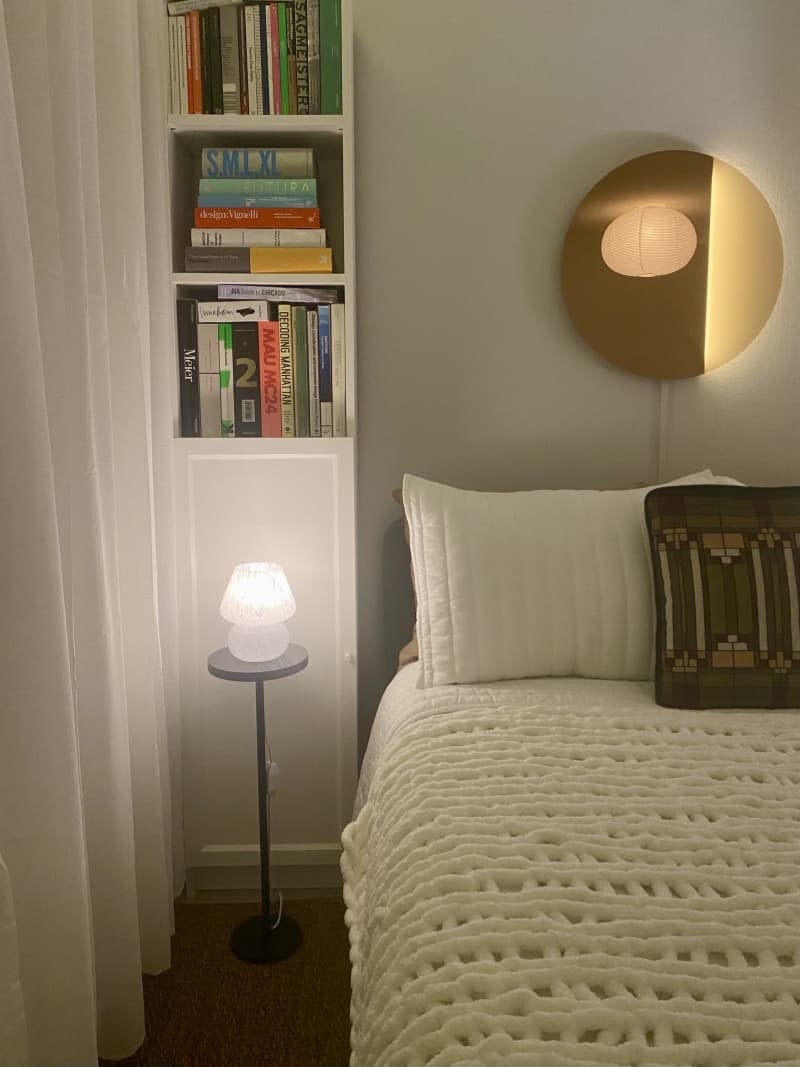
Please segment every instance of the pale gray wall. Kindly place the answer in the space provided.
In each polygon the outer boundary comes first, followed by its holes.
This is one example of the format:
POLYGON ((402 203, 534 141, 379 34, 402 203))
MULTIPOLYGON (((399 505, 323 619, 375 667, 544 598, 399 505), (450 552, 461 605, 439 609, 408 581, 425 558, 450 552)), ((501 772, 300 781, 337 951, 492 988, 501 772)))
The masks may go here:
POLYGON ((800 2, 793 0, 411 0, 355 0, 358 300, 360 719, 362 748, 381 692, 411 628, 412 610, 398 509, 390 495, 405 471, 471 488, 622 486, 707 466, 754 481, 798 481, 797 247, 800 152, 798 53, 800 2), (669 147, 697 148, 731 162, 751 178, 768 198, 783 230, 787 262, 782 296, 767 328, 740 358, 706 378, 664 386, 620 372, 597 356, 576 336, 558 289, 561 243, 574 209, 596 180, 629 157, 669 147))

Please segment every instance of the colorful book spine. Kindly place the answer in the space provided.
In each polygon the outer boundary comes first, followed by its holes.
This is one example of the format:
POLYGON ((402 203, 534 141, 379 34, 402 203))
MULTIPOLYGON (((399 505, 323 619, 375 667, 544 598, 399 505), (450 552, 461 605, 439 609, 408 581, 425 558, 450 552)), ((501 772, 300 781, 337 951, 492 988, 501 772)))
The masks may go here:
POLYGON ((282 2, 276 5, 278 9, 279 41, 280 96, 281 104, 281 114, 289 114, 288 73, 288 56, 287 37, 286 4, 282 2))
POLYGON ((191 113, 200 114, 204 113, 206 103, 203 90, 202 51, 202 38, 200 16, 200 11, 192 10, 187 17, 190 29, 189 38, 191 45, 191 113))
POLYGON ((227 323, 267 319, 269 315, 269 303, 265 300, 239 301, 230 300, 226 301, 197 301, 197 318, 198 324, 218 323, 222 322, 227 323))
POLYGON ((294 7, 295 48, 296 64, 296 82, 297 114, 310 114, 308 56, 308 37, 307 0, 295 0, 294 7))
POLYGON ((238 17, 237 9, 232 7, 222 7, 220 11, 220 65, 222 89, 223 114, 240 114, 241 102, 238 17))
POLYGON ((218 326, 212 323, 200 323, 198 315, 198 346, 201 437, 221 437, 221 396, 219 372, 219 357, 218 326))
POLYGON ((258 325, 259 337, 259 351, 261 386, 261 432, 263 437, 282 437, 280 356, 279 325, 277 321, 260 321, 258 325))
POLYGON ((287 60, 288 94, 288 113, 297 115, 297 85, 295 27, 295 12, 294 3, 284 4, 286 25, 287 60))
POLYGON ((281 400, 281 428, 283 437, 294 437, 296 432, 294 401, 294 367, 291 305, 281 303, 277 307, 279 337, 281 400))
POLYGON ((308 368, 307 319, 305 307, 301 305, 291 305, 293 336, 294 400, 295 408, 295 432, 298 437, 310 437, 309 422, 309 391, 308 368))
POLYGON ((185 248, 184 264, 186 272, 232 272, 247 273, 251 270, 250 257, 251 249, 244 247, 190 247, 185 248))
POLYGON ((259 75, 262 97, 262 114, 270 114, 270 108, 269 65, 266 4, 260 3, 258 9, 259 58, 260 70, 259 75))
POLYGON ((331 355, 332 405, 332 429, 334 437, 347 437, 346 412, 346 388, 345 331, 345 306, 341 303, 331 304, 331 355))
POLYGON ((192 299, 178 298, 176 311, 180 392, 180 421, 181 435, 185 437, 196 437, 200 435, 199 368, 198 355, 196 301, 192 299))
POLYGON ((302 208, 317 207, 316 195, 298 194, 276 195, 242 195, 221 193, 219 194, 200 194, 197 199, 197 207, 247 207, 278 208, 283 207, 302 208))
POLYGON ((342 114, 341 27, 341 0, 320 0, 319 30, 320 34, 320 62, 321 114, 342 114))
POLYGON ((244 9, 245 17, 245 45, 247 60, 248 113, 252 115, 258 113, 256 62, 255 51, 255 19, 256 9, 251 5, 246 5, 244 9))
POLYGON ((258 324, 254 322, 232 323, 232 351, 234 371, 235 436, 240 437, 261 437, 261 427, 258 324))
POLYGON ((263 115, 265 111, 264 106, 264 74, 265 66, 261 30, 260 13, 258 5, 254 5, 253 14, 253 30, 255 74, 256 114, 263 115))
POLYGON ((235 437, 235 411, 233 382, 232 326, 228 323, 220 323, 217 327, 218 334, 221 424, 221 437, 235 437))
POLYGON ((314 304, 323 303, 334 303, 337 299, 337 291, 333 288, 314 288, 271 286, 245 283, 238 284, 232 283, 224 283, 217 286, 217 296, 219 300, 228 299, 262 299, 273 302, 314 304))
POLYGON ((269 4, 269 13, 270 23, 269 27, 271 68, 272 73, 271 94, 272 109, 274 114, 283 114, 281 103, 280 43, 279 17, 278 10, 279 4, 273 2, 269 4))
MULTIPOLYGON (((275 247, 251 247, 247 250, 250 256, 250 271, 254 273, 330 273, 333 269, 331 248, 275 247)), ((218 251, 215 249, 206 249, 203 251, 218 251)))
POLYGON ((212 7, 238 6, 242 0, 171 0, 167 6, 168 14, 173 15, 182 15, 193 10, 200 10, 212 7))
POLYGON ((240 227, 267 228, 320 228, 320 212, 318 208, 274 208, 242 207, 210 208, 197 207, 194 212, 194 223, 196 227, 213 227, 217 228, 240 227))
POLYGON ((241 196, 296 196, 313 197, 316 202, 317 192, 317 178, 285 178, 271 177, 259 178, 208 177, 199 179, 198 190, 201 195, 216 194, 227 194, 241 196))
POLYGON ((318 309, 319 315, 319 343, 320 415, 321 437, 333 437, 333 407, 332 384, 331 351, 331 309, 329 305, 320 305, 318 309))
POLYGON ((241 229, 227 228, 218 229, 212 228, 191 228, 191 246, 261 246, 326 247, 326 231, 322 229, 293 228, 289 229, 245 228, 241 229))
POLYGON ((309 106, 311 114, 321 114, 320 57, 320 0, 307 0, 308 48, 309 92, 309 106))
POLYGON ((321 437, 320 413, 319 342, 318 326, 319 316, 317 309, 308 307, 307 314, 308 365, 309 375, 309 431, 311 437, 321 437))

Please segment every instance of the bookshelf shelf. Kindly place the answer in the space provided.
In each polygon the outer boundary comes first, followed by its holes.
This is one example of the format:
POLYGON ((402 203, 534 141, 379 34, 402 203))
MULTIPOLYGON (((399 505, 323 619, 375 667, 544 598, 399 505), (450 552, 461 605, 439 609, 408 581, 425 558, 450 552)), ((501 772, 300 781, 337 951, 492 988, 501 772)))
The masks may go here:
POLYGON ((317 135, 333 137, 341 137, 345 130, 345 124, 342 115, 169 115, 167 124, 170 130, 179 134, 205 134, 218 132, 228 134, 250 134, 256 131, 260 136, 267 132, 278 135, 285 134, 303 137, 317 135))
POLYGON ((343 274, 280 274, 227 273, 177 272, 173 274, 173 285, 178 286, 216 286, 221 283, 238 284, 251 284, 275 286, 298 286, 302 287, 319 286, 346 286, 350 278, 343 274))

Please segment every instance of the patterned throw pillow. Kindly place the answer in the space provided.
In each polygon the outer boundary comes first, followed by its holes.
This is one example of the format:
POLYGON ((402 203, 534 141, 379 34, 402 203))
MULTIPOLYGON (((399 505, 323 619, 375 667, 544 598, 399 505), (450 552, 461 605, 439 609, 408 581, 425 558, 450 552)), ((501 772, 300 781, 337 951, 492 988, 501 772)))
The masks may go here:
POLYGON ((800 708, 800 487, 764 488, 719 486, 662 487, 647 494, 645 508, 653 566, 657 618, 655 684, 658 704, 680 708, 800 708))

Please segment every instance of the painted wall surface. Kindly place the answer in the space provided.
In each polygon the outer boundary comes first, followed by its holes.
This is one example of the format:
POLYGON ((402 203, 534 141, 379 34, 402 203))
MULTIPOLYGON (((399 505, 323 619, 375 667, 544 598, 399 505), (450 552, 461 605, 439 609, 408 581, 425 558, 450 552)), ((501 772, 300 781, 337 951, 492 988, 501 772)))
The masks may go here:
POLYGON ((398 648, 408 639, 413 613, 398 507, 390 496, 405 471, 470 488, 623 487, 708 466, 756 483, 800 482, 800 388, 796 254, 798 243, 797 175, 800 171, 800 4, 793 0, 424 0, 355 0, 358 297, 360 716, 362 749, 382 689, 393 672, 398 648), (768 197, 783 233, 786 263, 783 289, 770 322, 742 356, 705 378, 663 385, 627 374, 597 357, 578 336, 565 311, 558 284, 562 240, 577 204, 600 177, 627 158, 664 148, 692 148, 718 156, 742 170, 768 197))

